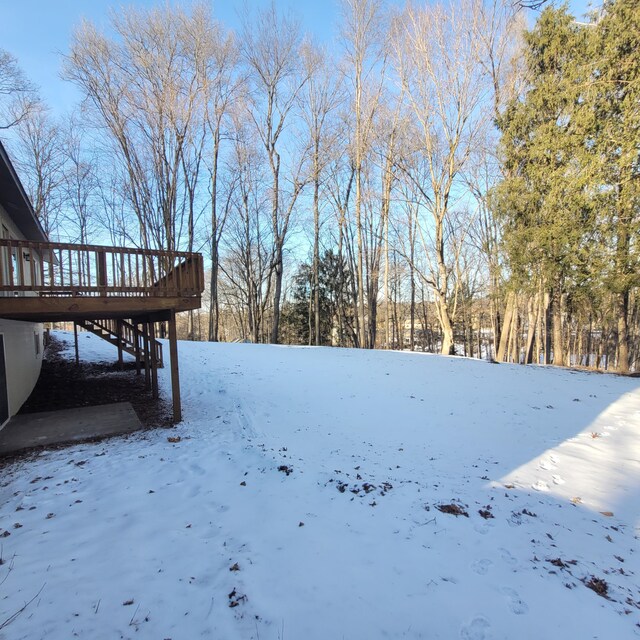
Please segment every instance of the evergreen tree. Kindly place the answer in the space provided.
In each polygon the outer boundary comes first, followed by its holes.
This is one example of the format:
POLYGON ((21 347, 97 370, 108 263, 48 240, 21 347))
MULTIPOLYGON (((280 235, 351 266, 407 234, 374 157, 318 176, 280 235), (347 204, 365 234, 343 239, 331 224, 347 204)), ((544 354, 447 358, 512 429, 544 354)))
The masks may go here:
POLYGON ((588 285, 588 251, 593 240, 593 182, 588 162, 589 146, 585 137, 586 123, 592 116, 583 106, 589 71, 583 63, 590 35, 586 28, 576 24, 565 8, 548 8, 541 15, 534 29, 525 35, 526 57, 529 85, 524 95, 512 101, 497 123, 502 132, 501 148, 503 156, 505 178, 493 195, 496 211, 504 225, 504 240, 514 289, 541 288, 548 293, 550 304, 547 310, 547 337, 551 318, 553 326, 553 363, 563 365, 562 296, 588 285))
POLYGON ((618 368, 621 372, 629 371, 629 330, 630 298, 633 290, 640 285, 640 6, 636 0, 615 0, 605 5, 604 12, 595 29, 588 54, 593 66, 592 79, 586 103, 591 105, 594 116, 591 133, 591 151, 595 170, 600 217, 599 221, 604 257, 602 275, 605 286, 614 295, 614 311, 617 326, 618 368))
POLYGON ((353 275, 343 260, 331 250, 327 250, 321 257, 319 263, 319 278, 317 295, 313 295, 313 264, 304 263, 300 265, 293 280, 293 288, 291 300, 285 305, 283 312, 283 331, 288 341, 297 344, 312 344, 315 339, 315 299, 319 304, 320 332, 320 344, 343 346, 348 342, 355 343, 355 325, 353 315, 354 301, 351 293, 352 289, 350 285, 353 275))

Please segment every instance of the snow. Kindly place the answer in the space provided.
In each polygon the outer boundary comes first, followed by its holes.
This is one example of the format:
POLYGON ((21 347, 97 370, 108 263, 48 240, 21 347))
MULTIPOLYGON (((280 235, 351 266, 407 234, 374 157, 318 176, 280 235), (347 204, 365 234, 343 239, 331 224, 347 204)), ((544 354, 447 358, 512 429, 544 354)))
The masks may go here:
MULTIPOLYGON (((171 430, 157 430, 46 453, 3 467, 0 495, 0 541, 4 563, 0 568, 0 623, 34 599, 0 634, 6 640, 43 638, 300 639, 465 638, 640 638, 640 379, 407 353, 179 342, 184 422, 171 430), (594 578, 606 581, 606 598, 586 586, 594 578), (442 513, 437 506, 456 504, 469 516, 442 513)), ((115 360, 114 348, 94 336, 81 334, 81 357, 115 360)), ((169 367, 161 371, 162 392, 170 398, 169 367)), ((72 357, 72 335, 59 333, 72 357)))

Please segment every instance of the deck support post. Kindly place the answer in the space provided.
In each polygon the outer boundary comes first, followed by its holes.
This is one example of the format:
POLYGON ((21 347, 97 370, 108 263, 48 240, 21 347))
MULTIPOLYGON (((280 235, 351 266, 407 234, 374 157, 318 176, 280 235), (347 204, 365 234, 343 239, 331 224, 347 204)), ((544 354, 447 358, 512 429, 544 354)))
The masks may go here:
POLYGON ((117 343, 118 353, 118 359, 119 369, 122 371, 124 367, 123 358, 123 325, 122 320, 118 319, 117 322, 117 337, 118 345, 117 343))
POLYGON ((152 320, 149 324, 149 336, 151 363, 151 373, 152 393, 152 397, 157 400, 159 396, 158 385, 158 373, 157 371, 158 367, 155 343, 155 324, 152 320))
POLYGON ((178 423, 182 421, 181 410, 180 388, 179 377, 178 353, 177 342, 176 319, 175 310, 171 310, 170 314, 169 325, 170 362, 171 368, 172 399, 173 409, 173 422, 178 423))
POLYGON ((142 325, 142 333, 144 344, 144 349, 145 356, 144 360, 145 370, 145 389, 148 390, 151 388, 150 371, 150 359, 149 336, 149 322, 145 321, 142 325))
POLYGON ((77 323, 74 319, 73 323, 74 333, 75 360, 76 366, 79 366, 78 333, 77 323))
POLYGON ((134 344, 136 367, 136 375, 140 376, 141 372, 141 360, 140 337, 139 326, 136 320, 133 323, 133 332, 134 344))

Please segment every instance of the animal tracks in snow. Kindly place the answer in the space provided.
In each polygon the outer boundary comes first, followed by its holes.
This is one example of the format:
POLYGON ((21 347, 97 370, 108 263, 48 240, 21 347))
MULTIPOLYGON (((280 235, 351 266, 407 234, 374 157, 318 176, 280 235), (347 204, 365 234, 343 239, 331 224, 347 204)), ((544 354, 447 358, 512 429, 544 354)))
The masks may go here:
POLYGON ((517 592, 513 589, 508 587, 504 587, 501 591, 504 596, 506 596, 509 608, 514 614, 518 615, 522 615, 528 613, 529 608, 527 604, 521 598, 517 592))
POLYGON ((549 487, 547 483, 541 480, 537 480, 536 482, 531 485, 534 490, 538 491, 545 492, 549 491, 549 487))
POLYGON ((484 640, 490 637, 489 633, 491 625, 487 619, 481 616, 477 616, 469 624, 462 626, 460 633, 460 637, 465 640, 484 640))
POLYGON ((486 575, 491 568, 493 564, 491 560, 487 559, 479 559, 472 563, 471 567, 474 572, 479 575, 486 575))
MULTIPOLYGON (((549 455, 543 459, 538 463, 537 468, 540 471, 555 471, 558 463, 557 458, 553 455, 549 455)), ((531 486, 534 490, 542 492, 550 491, 550 487, 548 482, 542 479, 537 479, 531 486)), ((554 485, 560 485, 565 484, 565 481, 560 474, 555 474, 550 478, 554 485)))
POLYGON ((553 456, 549 456, 543 460, 538 464, 538 469, 543 470, 550 470, 554 468, 557 464, 557 459, 553 456))
POLYGON ((502 559, 509 565, 513 566, 517 563, 517 559, 513 556, 509 550, 505 548, 500 548, 502 549, 499 549, 502 559))

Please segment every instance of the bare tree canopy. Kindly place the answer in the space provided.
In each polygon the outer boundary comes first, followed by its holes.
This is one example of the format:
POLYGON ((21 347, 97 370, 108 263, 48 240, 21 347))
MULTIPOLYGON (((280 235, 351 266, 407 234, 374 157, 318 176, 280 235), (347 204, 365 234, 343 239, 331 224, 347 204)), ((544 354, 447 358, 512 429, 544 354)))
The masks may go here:
POLYGON ((0 129, 7 129, 19 123, 27 116, 37 100, 35 88, 25 75, 19 66, 17 60, 7 51, 0 49, 0 129))
POLYGON ((238 34, 214 20, 209 3, 126 9, 113 14, 106 29, 86 21, 78 25, 65 60, 65 76, 81 90, 82 106, 74 114, 56 118, 38 99, 13 56, 0 50, 0 120, 41 222, 54 238, 204 252, 207 274, 206 309, 188 314, 184 332, 189 338, 428 350, 513 361, 576 364, 629 371, 640 369, 640 294, 637 120, 640 10, 634 0, 610 0, 585 24, 545 0, 436 0, 426 3, 341 0, 335 41, 318 43, 302 31, 300 20, 273 4, 245 12, 238 34))

